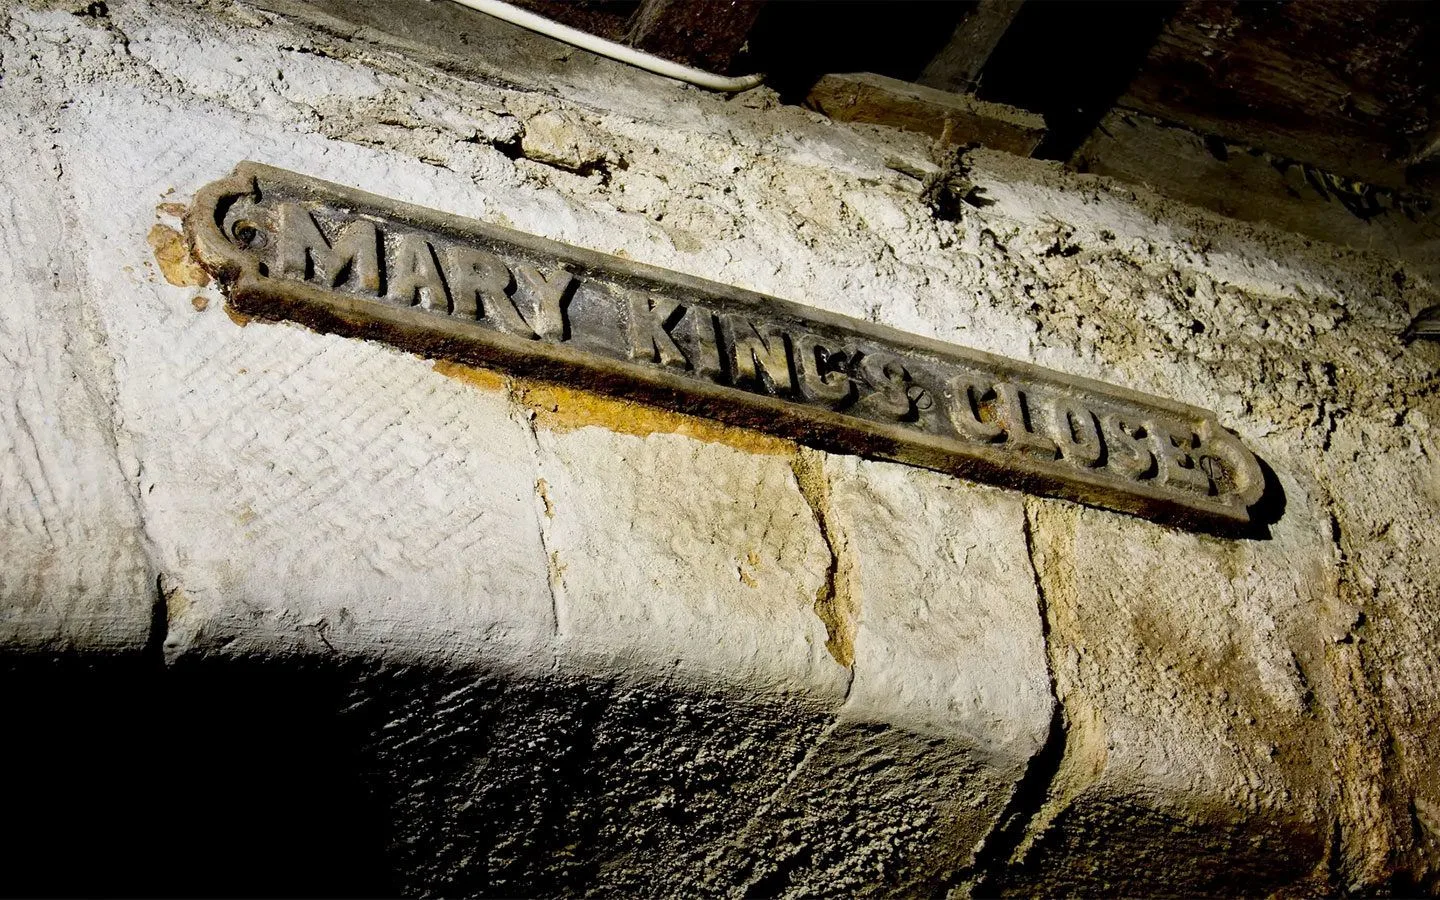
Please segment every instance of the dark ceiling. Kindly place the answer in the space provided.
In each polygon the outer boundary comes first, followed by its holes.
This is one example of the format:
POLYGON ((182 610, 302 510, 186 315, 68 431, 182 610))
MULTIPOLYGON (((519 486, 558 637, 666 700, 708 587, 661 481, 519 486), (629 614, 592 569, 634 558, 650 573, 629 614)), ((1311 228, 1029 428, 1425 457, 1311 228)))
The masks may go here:
POLYGON ((918 131, 959 147, 981 146, 1065 162, 1073 168, 1146 185, 1162 193, 1239 218, 1265 222, 1338 243, 1389 251, 1440 271, 1440 211, 1432 200, 1440 183, 1440 4, 1399 0, 1192 0, 1157 2, 1098 0, 809 0, 513 0, 516 5, 669 59, 728 75, 761 71, 786 102, 804 103, 835 118, 918 131))
POLYGON ((810 85, 827 72, 870 72, 1011 105, 1045 115, 1049 135, 1036 155, 1069 159, 1111 108, 1120 107, 1318 166, 1336 174, 1396 189, 1415 184, 1435 153, 1436 49, 1440 7, 1430 3, 1368 0, 1268 2, 1104 2, 1028 0, 789 2, 749 0, 517 0, 517 4, 594 33, 701 68, 724 73, 762 70, 787 99, 802 101, 810 85))

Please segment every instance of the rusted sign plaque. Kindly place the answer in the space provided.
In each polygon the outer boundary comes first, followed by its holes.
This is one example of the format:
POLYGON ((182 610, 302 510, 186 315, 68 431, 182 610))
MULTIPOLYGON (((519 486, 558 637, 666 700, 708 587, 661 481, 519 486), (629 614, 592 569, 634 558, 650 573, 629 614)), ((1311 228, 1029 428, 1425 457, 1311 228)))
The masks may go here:
POLYGON ((1265 481, 1256 458, 1207 411, 804 307, 796 304, 418 207, 258 164, 243 163, 232 176, 201 190, 185 224, 196 257, 228 286, 230 304, 248 315, 297 321, 318 330, 385 341, 422 354, 491 366, 753 428, 830 450, 889 459, 1130 513, 1190 528, 1233 531, 1246 525, 1265 481))

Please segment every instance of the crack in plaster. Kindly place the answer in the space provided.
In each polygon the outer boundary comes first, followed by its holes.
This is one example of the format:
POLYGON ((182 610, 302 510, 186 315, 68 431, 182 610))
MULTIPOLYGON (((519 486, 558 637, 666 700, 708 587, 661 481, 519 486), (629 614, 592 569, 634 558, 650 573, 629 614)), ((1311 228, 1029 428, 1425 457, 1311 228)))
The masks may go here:
POLYGON ((792 472, 799 491, 810 508, 830 558, 822 584, 817 591, 814 606, 815 613, 826 626, 827 634, 826 648, 835 660, 850 670, 850 683, 845 691, 847 701, 854 678, 854 645, 859 619, 859 599, 854 588, 854 563, 850 556, 848 541, 835 523, 830 501, 830 483, 824 471, 824 456, 818 451, 800 447, 791 462, 792 472))
MULTIPOLYGON (((527 442, 534 465, 534 494, 532 507, 547 574, 546 583, 551 603, 552 637, 557 643, 566 629, 560 596, 563 586, 560 582, 562 570, 558 563, 558 551, 551 550, 548 522, 553 514, 553 508, 541 470, 541 451, 535 421, 536 412, 525 404, 512 380, 506 377, 504 381, 505 396, 513 419, 518 422, 527 438, 527 442)), ((559 666, 558 657, 553 665, 559 666)))
MULTIPOLYGON (((853 563, 850 559, 848 542, 836 527, 830 505, 830 482, 824 471, 824 453, 800 446, 790 461, 798 490, 809 507, 829 557, 824 581, 816 594, 815 611, 827 627, 827 651, 847 669, 848 676, 840 702, 829 720, 784 778, 758 806, 740 842, 755 828, 761 825, 783 796, 807 769, 843 723, 844 711, 850 703, 855 683, 854 643, 858 629, 859 599, 853 585, 853 563), (834 645, 840 621, 834 619, 832 609, 841 611, 847 631, 843 632, 843 658, 834 645)), ((793 858, 780 862, 778 869, 753 871, 733 896, 746 897, 762 882, 788 881, 789 871, 800 860, 793 858)))
MULTIPOLYGON (((1375 706, 1382 694, 1371 681, 1358 633, 1366 627, 1363 611, 1357 611, 1357 618, 1344 636, 1327 642, 1324 657, 1329 666, 1335 705, 1329 712, 1334 734, 1340 745, 1333 750, 1340 775, 1336 780, 1337 807, 1333 819, 1325 864, 1332 887, 1345 892, 1360 892, 1388 882, 1401 861, 1403 831, 1393 814, 1387 812, 1387 794, 1392 793, 1384 775, 1392 765, 1393 745, 1386 719, 1375 706), (1373 736, 1368 742, 1355 736, 1373 736)), ((1365 592, 1364 586, 1356 584, 1334 490, 1325 472, 1315 472, 1323 493, 1322 502, 1330 524, 1329 535, 1334 548, 1338 595, 1355 597, 1365 592)), ((1327 449, 1338 424, 1332 415, 1324 440, 1327 449)))
POLYGON ((1022 861, 1030 848, 1068 802, 1055 806, 1052 798, 1068 749, 1067 722, 1064 705, 1059 695, 1053 659, 1052 628, 1045 588, 1036 556, 1034 510, 1039 501, 1025 497, 1022 521, 1022 534, 1034 584, 1052 709, 1052 715, 1040 747, 1031 755, 996 824, 982 839, 971 864, 954 873, 948 883, 949 890, 965 894, 992 893, 999 887, 996 883, 1009 867, 1022 861))

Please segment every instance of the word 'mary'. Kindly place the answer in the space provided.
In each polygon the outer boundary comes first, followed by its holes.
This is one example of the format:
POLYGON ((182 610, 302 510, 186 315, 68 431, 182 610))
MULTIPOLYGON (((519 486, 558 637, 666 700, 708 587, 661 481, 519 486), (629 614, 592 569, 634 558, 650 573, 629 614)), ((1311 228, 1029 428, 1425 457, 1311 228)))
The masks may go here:
POLYGON ((755 428, 824 448, 891 459, 1203 529, 1244 526, 1264 489, 1263 473, 1255 457, 1207 411, 929 340, 764 296, 401 203, 258 164, 244 163, 229 177, 202 190, 186 223, 197 257, 230 286, 230 304, 247 314, 298 321, 321 330, 387 341, 422 353, 503 368, 755 428))

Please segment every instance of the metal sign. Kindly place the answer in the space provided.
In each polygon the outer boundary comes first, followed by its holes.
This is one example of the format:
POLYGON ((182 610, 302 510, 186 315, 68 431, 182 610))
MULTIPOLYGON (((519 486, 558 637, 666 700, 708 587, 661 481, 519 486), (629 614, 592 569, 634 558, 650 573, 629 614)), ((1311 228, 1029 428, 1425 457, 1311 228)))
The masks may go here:
POLYGON ((322 331, 383 341, 418 353, 511 371, 756 429, 833 451, 889 459, 1203 530, 1235 530, 1250 522, 1250 509, 1264 493, 1265 478, 1255 457, 1207 411, 797 305, 793 303, 399 202, 262 165, 243 162, 232 175, 201 190, 186 221, 196 257, 228 287, 231 306, 247 315, 292 320, 322 331))

